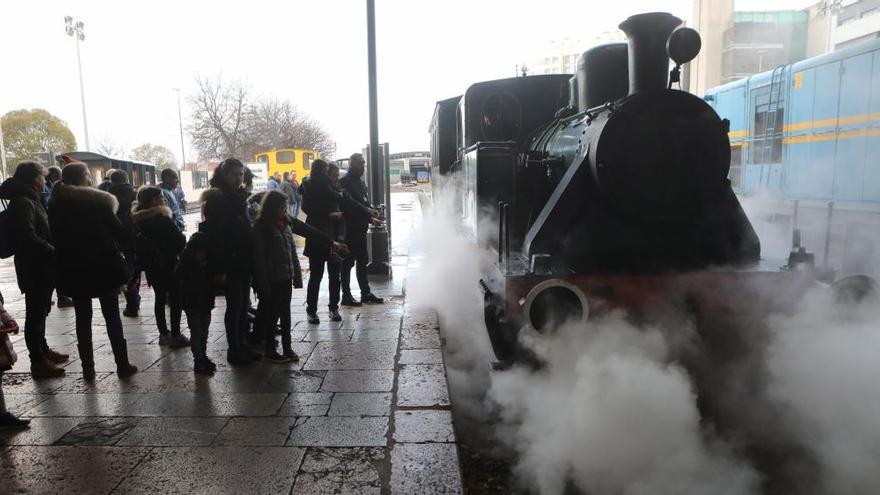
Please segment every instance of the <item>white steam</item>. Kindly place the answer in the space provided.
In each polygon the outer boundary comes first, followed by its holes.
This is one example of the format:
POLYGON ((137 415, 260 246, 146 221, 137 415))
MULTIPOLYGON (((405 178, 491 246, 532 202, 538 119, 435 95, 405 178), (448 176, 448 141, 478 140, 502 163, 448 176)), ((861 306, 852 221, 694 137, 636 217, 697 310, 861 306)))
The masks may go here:
POLYGON ((484 396, 489 384, 488 366, 494 359, 488 337, 483 324, 482 297, 478 282, 480 273, 493 262, 493 254, 479 248, 460 231, 460 225, 454 212, 457 206, 452 195, 439 193, 447 186, 443 177, 435 177, 432 207, 423 210, 425 217, 418 232, 414 235, 415 249, 425 259, 421 266, 411 272, 407 284, 407 300, 409 304, 435 308, 438 312, 444 337, 447 373, 458 412, 476 421, 485 420, 484 396))
POLYGON ((772 397, 789 407, 792 415, 787 420, 797 425, 805 444, 816 456, 823 470, 821 492, 829 494, 848 493, 880 493, 880 388, 877 383, 880 376, 880 311, 874 299, 844 314, 834 302, 831 291, 818 289, 806 295, 796 315, 772 318, 771 324, 776 338, 769 352, 770 371, 773 375, 770 390, 772 397))
POLYGON ((684 370, 668 361, 669 348, 662 334, 654 329, 639 330, 616 316, 596 322, 564 325, 550 342, 543 357, 549 365, 539 373, 519 368, 496 376, 491 391, 491 398, 500 405, 502 417, 509 426, 508 438, 521 454, 517 472, 529 487, 543 494, 561 494, 569 481, 590 494, 744 494, 753 492, 758 477, 749 467, 736 460, 721 443, 706 440, 700 426, 700 419, 690 381, 684 370))

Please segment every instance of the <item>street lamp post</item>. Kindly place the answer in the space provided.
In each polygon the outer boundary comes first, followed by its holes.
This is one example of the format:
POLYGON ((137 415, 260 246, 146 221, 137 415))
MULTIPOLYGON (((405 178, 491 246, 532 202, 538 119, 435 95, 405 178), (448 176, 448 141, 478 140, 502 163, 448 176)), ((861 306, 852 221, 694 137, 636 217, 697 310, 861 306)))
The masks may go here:
POLYGON ((390 234, 385 225, 390 225, 390 206, 387 202, 389 198, 387 192, 389 185, 388 164, 382 159, 388 155, 383 153, 379 145, 378 128, 375 22, 375 0, 367 0, 367 17, 368 79, 369 105, 369 127, 370 143, 368 148, 371 198, 375 205, 385 201, 385 224, 377 226, 371 226, 368 233, 370 250, 370 261, 367 267, 368 274, 376 275, 391 276, 390 249, 390 234))
POLYGON ((80 50, 80 41, 84 41, 84 24, 81 20, 74 23, 74 19, 70 16, 65 16, 65 30, 67 35, 75 38, 80 89, 84 131, 85 147, 86 151, 90 151, 90 145, 89 141, 84 90, 80 50))
POLYGON ((181 170, 183 170, 186 164, 185 157, 185 152, 183 132, 182 121, 182 117, 180 99, 180 88, 173 88, 177 93, 177 100, 179 123, 180 138, 181 150, 181 164, 179 168, 181 170))

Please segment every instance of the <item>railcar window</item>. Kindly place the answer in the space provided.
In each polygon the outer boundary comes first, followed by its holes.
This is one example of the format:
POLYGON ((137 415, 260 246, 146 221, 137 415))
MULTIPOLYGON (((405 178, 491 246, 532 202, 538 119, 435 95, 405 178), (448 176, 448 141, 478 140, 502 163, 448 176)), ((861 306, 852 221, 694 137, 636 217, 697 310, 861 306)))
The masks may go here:
POLYGON ((314 154, 312 153, 303 153, 303 166, 304 170, 310 170, 311 164, 314 160, 314 154))
POLYGON ((782 131, 784 119, 783 94, 775 95, 778 88, 773 86, 774 96, 771 100, 770 88, 764 88, 764 90, 753 97, 753 125, 748 162, 754 164, 781 163, 782 158, 782 131))
POLYGON ((282 152, 277 152, 276 157, 276 162, 280 164, 291 164, 295 162, 295 153, 292 151, 280 151, 282 152))
POLYGON ((485 99, 481 108, 481 124, 484 137, 490 141, 504 141, 516 139, 520 133, 521 121, 521 107, 519 101, 514 95, 507 93, 493 94, 485 99))
POLYGON ((258 155, 257 157, 257 161, 260 163, 268 163, 268 155, 262 154, 264 155, 258 155))

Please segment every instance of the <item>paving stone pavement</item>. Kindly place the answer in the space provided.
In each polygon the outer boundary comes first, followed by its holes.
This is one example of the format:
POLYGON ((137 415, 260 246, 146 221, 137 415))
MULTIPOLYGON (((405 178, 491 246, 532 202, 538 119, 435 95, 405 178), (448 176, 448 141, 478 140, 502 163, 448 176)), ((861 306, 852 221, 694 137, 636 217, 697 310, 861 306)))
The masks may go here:
MULTIPOLYGON (((123 319, 131 359, 142 371, 127 379, 119 379, 98 311, 93 331, 98 378, 92 383, 82 380, 76 349, 73 309, 52 309, 46 325, 49 344, 72 355, 63 378, 33 380, 27 372, 29 364, 22 334, 12 338, 21 359, 2 379, 7 404, 14 413, 33 419, 31 428, 20 432, 0 431, 0 493, 219 493, 368 494, 461 493, 459 464, 436 315, 432 311, 409 306, 404 298, 410 232, 420 221, 419 201, 413 193, 392 194, 395 239, 393 257, 394 277, 389 281, 375 281, 374 292, 387 298, 387 304, 342 309, 343 322, 331 323, 321 311, 322 324, 309 326, 305 321, 304 291, 295 289, 292 304, 295 349, 301 361, 284 365, 263 364, 234 369, 225 362, 226 342, 223 327, 223 299, 218 298, 210 329, 209 354, 220 368, 212 378, 193 374, 190 350, 159 347, 150 288, 142 287, 142 315, 123 319)), ((10 312, 24 323, 24 302, 16 286, 12 260, 0 260, 0 286, 10 312)), ((325 295, 319 307, 327 308, 325 295)))

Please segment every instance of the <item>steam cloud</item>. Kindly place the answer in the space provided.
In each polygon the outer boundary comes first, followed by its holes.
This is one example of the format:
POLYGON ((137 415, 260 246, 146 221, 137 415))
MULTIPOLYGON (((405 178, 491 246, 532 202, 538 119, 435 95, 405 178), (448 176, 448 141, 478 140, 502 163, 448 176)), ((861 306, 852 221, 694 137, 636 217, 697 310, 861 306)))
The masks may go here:
MULTIPOLYGON (((455 408, 474 420, 486 420, 491 410, 501 419, 495 434, 518 453, 516 472, 525 489, 544 494, 562 493, 573 488, 591 494, 743 494, 780 493, 769 480, 775 473, 760 472, 734 427, 721 433, 698 411, 696 387, 687 370, 676 361, 693 330, 684 322, 680 328, 635 328, 621 313, 587 323, 566 323, 535 349, 550 365, 539 371, 517 368, 487 376, 486 370, 492 356, 482 319, 482 299, 476 284, 479 272, 493 262, 491 255, 476 248, 457 231, 451 200, 435 192, 433 213, 424 220, 421 238, 426 265, 410 279, 407 289, 410 303, 434 306, 440 314, 449 374, 455 408)), ((743 425, 755 419, 754 409, 771 407, 783 414, 763 415, 766 431, 806 450, 807 464, 788 466, 788 474, 810 472, 809 481, 797 484, 799 494, 880 493, 880 321, 880 308, 874 299, 846 311, 835 303, 831 288, 818 286, 806 294, 792 314, 770 314, 764 322, 770 343, 758 353, 764 370, 760 402, 734 401, 729 416, 743 418, 743 425)), ((763 241, 775 236, 773 250, 787 252, 788 235, 773 226, 755 222, 763 241)), ((753 215, 762 210, 759 202, 746 207, 753 215)), ((784 460, 793 464, 804 462, 800 457, 784 460)))

